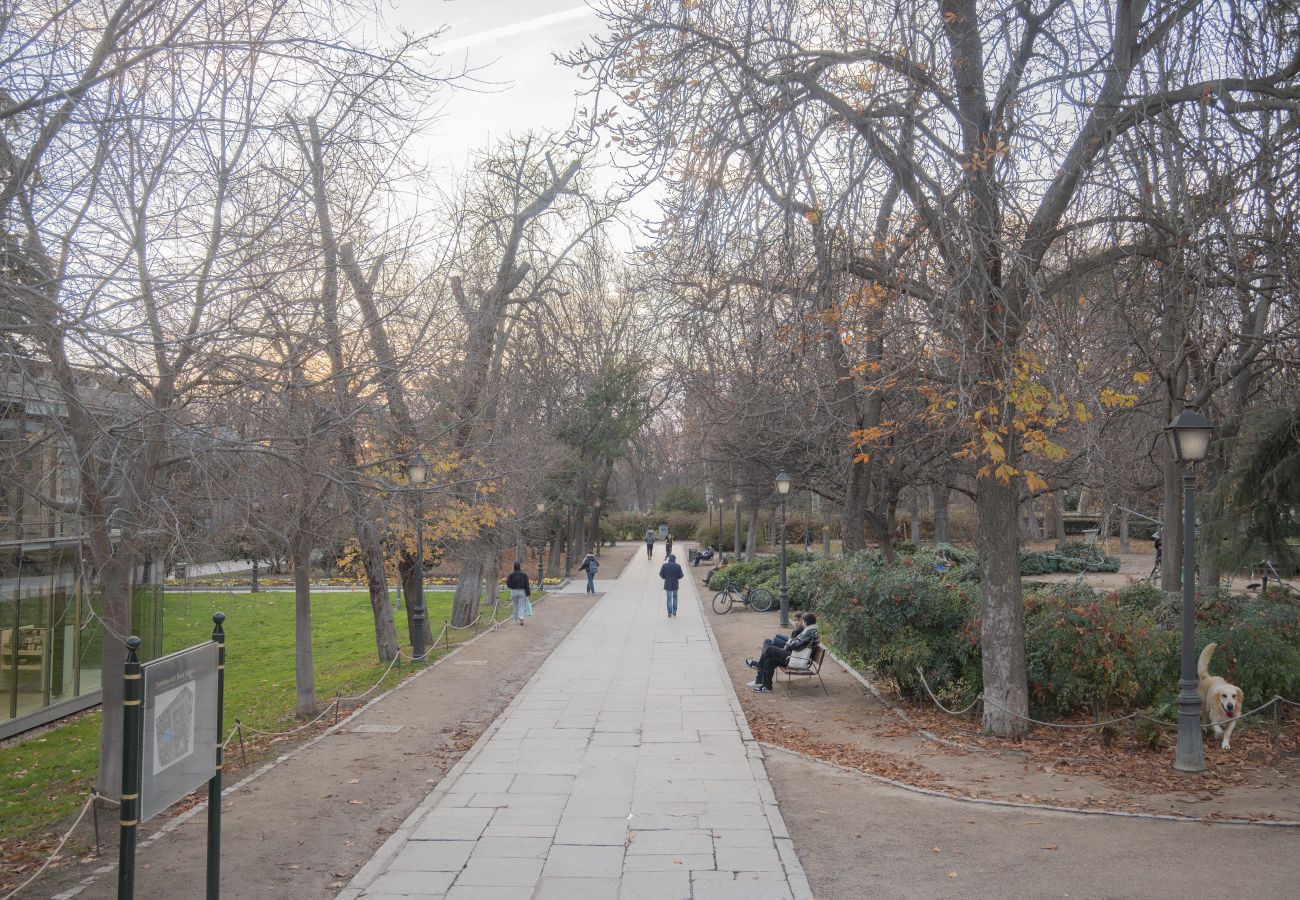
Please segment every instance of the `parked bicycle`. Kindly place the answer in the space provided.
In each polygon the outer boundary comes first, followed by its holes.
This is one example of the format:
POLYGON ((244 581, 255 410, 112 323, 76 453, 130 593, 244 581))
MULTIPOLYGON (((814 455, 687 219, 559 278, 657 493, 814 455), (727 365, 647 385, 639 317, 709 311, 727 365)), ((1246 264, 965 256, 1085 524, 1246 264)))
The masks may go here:
POLYGON ((741 588, 730 582, 724 582, 722 589, 713 596, 712 607, 716 614, 725 614, 737 603, 763 613, 773 608, 776 601, 770 592, 760 587, 748 587, 741 588))

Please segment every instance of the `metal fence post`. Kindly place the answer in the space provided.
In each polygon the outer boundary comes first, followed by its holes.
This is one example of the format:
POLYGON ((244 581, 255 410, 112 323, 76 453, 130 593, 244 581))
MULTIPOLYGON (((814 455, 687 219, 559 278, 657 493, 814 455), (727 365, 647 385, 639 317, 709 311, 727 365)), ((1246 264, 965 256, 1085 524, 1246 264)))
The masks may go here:
POLYGON ((224 675, 226 652, 223 624, 225 617, 223 613, 217 611, 213 616, 214 627, 211 638, 218 648, 216 732, 215 761, 214 773, 208 784, 208 820, 206 876, 206 900, 217 900, 220 892, 220 854, 223 750, 222 739, 224 731, 224 675))
POLYGON ((138 652, 141 642, 140 638, 133 635, 125 641, 128 651, 124 669, 123 714, 122 783, 120 815, 121 832, 120 836, 118 882, 118 900, 131 900, 134 895, 134 887, 136 839, 139 817, 140 766, 142 732, 141 728, 142 678, 138 652))

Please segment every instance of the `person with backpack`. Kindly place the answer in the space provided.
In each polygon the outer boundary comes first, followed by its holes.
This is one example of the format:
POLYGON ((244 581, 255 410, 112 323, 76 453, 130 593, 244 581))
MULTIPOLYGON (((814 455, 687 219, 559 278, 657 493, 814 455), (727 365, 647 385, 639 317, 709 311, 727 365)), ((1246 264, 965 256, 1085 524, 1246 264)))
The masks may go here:
POLYGON ((661 567, 659 575, 663 581, 666 594, 667 612, 668 618, 677 616, 678 592, 680 581, 684 576, 684 571, 676 561, 674 555, 669 554, 666 561, 661 567))
POLYGON ((653 559, 653 548, 655 541, 655 534, 653 530, 648 528, 645 536, 647 555, 647 559, 653 559))
POLYGON ((593 547, 593 551, 588 553, 583 560, 579 568, 580 570, 585 572, 587 576, 587 586, 586 593, 591 594, 596 593, 594 586, 594 579, 599 567, 599 561, 595 556, 593 547))
POLYGON ((520 625, 524 624, 524 618, 529 614, 527 608, 531 591, 529 577, 522 571, 520 562, 514 562, 513 571, 507 576, 506 586, 510 591, 512 606, 512 616, 520 625))

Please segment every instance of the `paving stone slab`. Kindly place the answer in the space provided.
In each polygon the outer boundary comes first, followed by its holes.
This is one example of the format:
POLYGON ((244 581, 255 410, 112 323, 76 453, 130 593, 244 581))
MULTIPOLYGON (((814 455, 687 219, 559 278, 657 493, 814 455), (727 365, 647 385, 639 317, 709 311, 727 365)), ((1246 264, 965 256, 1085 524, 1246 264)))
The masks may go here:
POLYGON ((691 582, 683 585, 680 616, 666 618, 657 573, 660 562, 634 559, 617 581, 603 582, 604 594, 464 757, 353 880, 341 896, 379 900, 385 897, 420 897, 443 900, 786 900, 807 886, 766 775, 761 749, 752 739, 691 582))

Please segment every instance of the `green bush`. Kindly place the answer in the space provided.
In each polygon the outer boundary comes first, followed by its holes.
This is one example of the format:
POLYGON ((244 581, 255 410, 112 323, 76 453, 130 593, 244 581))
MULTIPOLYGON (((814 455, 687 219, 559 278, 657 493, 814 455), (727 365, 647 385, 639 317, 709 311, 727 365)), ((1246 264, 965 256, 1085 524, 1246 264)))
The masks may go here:
POLYGON ((602 534, 611 534, 619 540, 642 540, 647 529, 655 529, 657 542, 658 527, 665 523, 675 540, 694 540, 697 526, 703 523, 694 513, 678 512, 647 514, 622 511, 604 517, 602 521, 602 534))
POLYGON ((1086 710, 1095 712, 1149 705, 1177 683, 1177 642, 1174 633, 1159 627, 1152 612, 1123 602, 1117 592, 1100 593, 1084 585, 1050 585, 1026 595, 1026 657, 1031 704, 1048 714, 1062 714, 1086 710))
POLYGON ((891 567, 882 565, 878 553, 868 552, 817 564, 822 581, 815 608, 825 624, 831 642, 839 649, 897 685, 908 696, 923 696, 923 688, 916 669, 920 666, 938 696, 957 703, 979 692, 980 686, 976 596, 967 584, 945 579, 932 568, 907 556, 891 567))
POLYGON ((1070 543, 1055 551, 1035 551, 1021 550, 1020 555, 1020 572, 1022 576, 1030 576, 1059 573, 1100 572, 1119 572, 1119 558, 1107 554, 1097 546, 1080 543, 1070 543))
POLYGON ((1265 596, 1237 596, 1209 606, 1205 621, 1198 615, 1198 650, 1212 640, 1220 645, 1210 664, 1210 672, 1223 676, 1243 690, 1247 709, 1256 707, 1277 694, 1295 701, 1300 695, 1300 606, 1280 594, 1271 593, 1265 596))

